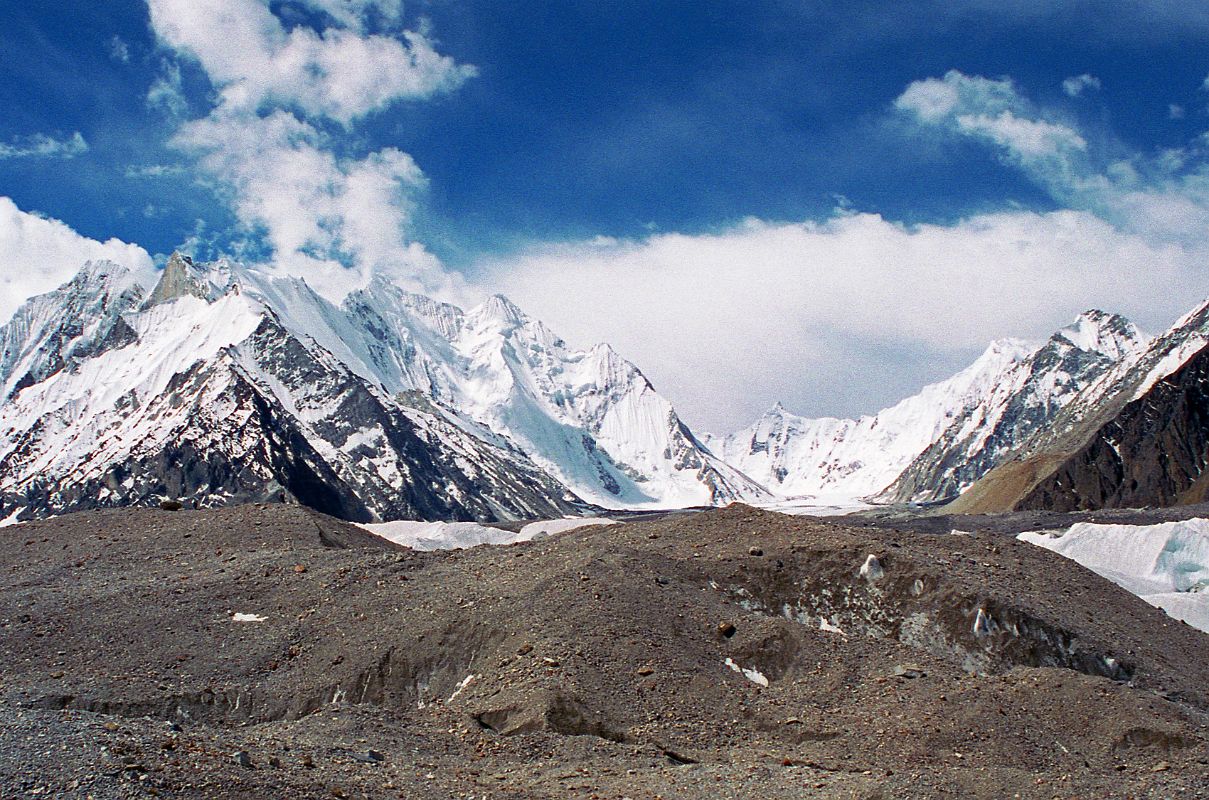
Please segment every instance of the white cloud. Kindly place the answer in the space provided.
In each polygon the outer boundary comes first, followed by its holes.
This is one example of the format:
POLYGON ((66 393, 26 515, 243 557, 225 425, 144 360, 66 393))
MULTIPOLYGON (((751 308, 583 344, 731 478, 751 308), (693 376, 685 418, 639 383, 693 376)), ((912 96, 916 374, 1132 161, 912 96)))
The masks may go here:
POLYGON ((1021 168, 1060 202, 1073 208, 1089 210, 1126 231, 1136 232, 1154 241, 1173 241, 1196 245, 1205 240, 1204 232, 1209 224, 1209 164, 1204 153, 1184 153, 1176 160, 1169 149, 1153 155, 1134 154, 1123 159, 1107 152, 1126 150, 1120 143, 1092 152, 1087 139, 1075 127, 1038 108, 1019 94, 1009 80, 992 80, 951 71, 941 79, 932 78, 912 83, 894 104, 925 129, 939 130, 974 137, 994 145, 1005 161, 1021 168), (919 97, 938 94, 942 86, 958 99, 940 111, 921 102, 919 97))
POLYGON ((376 13, 384 23, 397 23, 402 15, 402 0, 304 0, 305 4, 316 10, 326 13, 341 25, 362 31, 364 19, 372 13, 376 13))
POLYGON ((147 107, 160 111, 170 118, 180 119, 185 117, 188 112, 188 103, 183 91, 182 82, 182 77, 179 65, 174 62, 166 60, 161 64, 160 74, 150 87, 146 96, 147 107))
POLYGON ((456 281, 429 252, 408 237, 415 197, 427 184, 421 171, 409 155, 391 147, 355 157, 343 153, 356 148, 356 139, 327 122, 335 122, 348 132, 357 120, 402 99, 421 99, 456 88, 475 72, 436 52, 423 28, 391 34, 365 32, 372 20, 375 30, 392 30, 400 23, 401 3, 388 0, 305 0, 309 7, 326 15, 328 26, 319 31, 303 24, 288 28, 264 0, 149 0, 153 29, 164 44, 196 60, 218 92, 215 106, 206 117, 183 122, 172 142, 198 159, 201 167, 215 178, 248 235, 262 238, 271 250, 274 267, 301 276, 335 299, 364 282, 373 271, 388 271, 407 288, 439 294, 456 292, 456 281))
POLYGON ((1086 141, 1072 126, 1056 121, 1043 119, 1031 105, 1020 96, 1010 80, 969 76, 952 69, 942 79, 932 78, 912 82, 895 101, 896 108, 912 117, 921 125, 946 129, 983 139, 999 146, 1011 160, 1036 168, 1052 169, 1072 152, 1086 150, 1086 141))
POLYGON ((175 143, 200 156, 200 165, 229 188, 233 210, 248 229, 260 229, 275 254, 274 265, 283 271, 304 276, 316 288, 335 298, 364 283, 373 271, 388 271, 410 288, 441 293, 451 279, 432 255, 404 237, 412 205, 412 194, 424 188, 426 180, 410 156, 390 147, 360 159, 339 159, 326 145, 325 137, 312 126, 279 109, 266 117, 217 114, 185 124, 175 143))
POLYGON ((717 431, 740 426, 780 398, 794 409, 816 414, 870 412, 960 368, 991 339, 1007 336, 1042 338, 1087 308, 1096 306, 1130 314, 1151 327, 1163 327, 1204 295, 1206 247, 1195 253, 1176 246, 1149 243, 1085 212, 1063 211, 1049 213, 1013 212, 978 216, 953 225, 902 226, 871 214, 840 214, 821 223, 770 224, 757 221, 711 236, 660 235, 638 242, 591 242, 538 247, 488 266, 483 285, 502 291, 578 345, 605 339, 635 361, 693 425, 717 431))
MULTIPOLYGON (((456 88, 476 71, 437 53, 423 31, 404 31, 399 38, 379 34, 365 35, 356 27, 330 27, 321 32, 300 25, 288 30, 265 2, 254 0, 149 0, 152 26, 163 43, 196 59, 221 92, 221 104, 229 111, 240 110, 250 112, 268 106, 296 106, 307 115, 328 117, 347 125, 355 119, 404 98, 424 98, 456 88)), ((309 4, 327 11, 342 25, 360 19, 371 8, 397 9, 398 4, 326 1, 309 4)))
POLYGON ((122 63, 129 63, 131 56, 129 45, 119 36, 115 35, 109 40, 108 49, 111 58, 122 63))
POLYGON ((899 109, 911 112, 918 116, 922 121, 932 123, 940 121, 954 110, 960 101, 957 87, 950 81, 931 78, 914 82, 894 101, 899 109))
POLYGON ((1022 119, 1009 110, 1005 110, 994 116, 983 114, 959 114, 955 119, 958 129, 965 133, 984 136, 993 142, 1006 148, 1025 160, 1058 155, 1065 149, 1086 150, 1086 140, 1069 127, 1038 120, 1022 119))
POLYGON ((48 291, 68 280, 89 260, 106 259, 130 268, 145 283, 155 280, 152 259, 143 248, 113 238, 101 242, 82 236, 61 221, 20 210, 11 198, 0 196, 0 322, 6 321, 21 303, 30 296, 48 291))
POLYGON ((1097 78, 1089 74, 1084 73, 1080 75, 1066 78, 1062 83, 1063 90, 1069 97, 1078 97, 1087 89, 1097 90, 1101 89, 1101 81, 1097 78))
POLYGON ((1186 114, 1185 108, 1181 105, 1172 103, 1168 107, 1168 118, 1174 120, 1184 119, 1186 114))
POLYGON ((9 144, 0 143, 0 159, 19 158, 72 158, 88 151, 89 147, 82 135, 78 131, 65 139, 59 139, 43 134, 35 134, 31 136, 20 138, 9 144))
POLYGON ((153 164, 152 165, 136 166, 132 165, 127 167, 124 174, 128 178, 156 178, 177 176, 183 174, 184 170, 183 166, 177 165, 153 164))

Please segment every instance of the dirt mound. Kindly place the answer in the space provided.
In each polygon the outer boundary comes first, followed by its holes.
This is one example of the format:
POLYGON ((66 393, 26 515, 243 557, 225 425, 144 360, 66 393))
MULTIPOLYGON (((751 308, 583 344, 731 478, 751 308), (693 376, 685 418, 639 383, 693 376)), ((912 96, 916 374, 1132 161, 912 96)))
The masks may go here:
POLYGON ((409 552, 340 522, 291 506, 246 506, 210 512, 131 511, 76 515, 0 530, 0 657, 5 681, 0 704, 0 797, 38 789, 67 796, 330 797, 803 796, 839 797, 1167 796, 1202 790, 1209 765, 1209 638, 1049 551, 994 536, 956 536, 845 527, 740 507, 567 533, 539 542, 438 554, 409 552), (66 749, 49 752, 43 732, 66 749))

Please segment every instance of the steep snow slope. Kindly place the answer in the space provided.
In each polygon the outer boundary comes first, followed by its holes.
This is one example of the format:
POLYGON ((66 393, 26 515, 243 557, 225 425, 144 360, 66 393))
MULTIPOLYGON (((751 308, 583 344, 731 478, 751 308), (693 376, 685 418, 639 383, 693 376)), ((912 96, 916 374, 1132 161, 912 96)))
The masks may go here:
POLYGON ((24 388, 40 381, 62 369, 73 369, 79 362, 100 351, 130 340, 132 333, 122 316, 135 309, 142 299, 142 290, 127 269, 111 262, 87 262, 76 276, 58 289, 34 298, 22 306, 0 330, 0 403, 24 388))
POLYGON ((888 487, 916 457, 969 409, 980 406, 1016 365, 1028 357, 1032 350, 1023 342, 1011 339, 994 342, 971 366, 947 380, 925 387, 920 393, 876 414, 858 419, 807 419, 791 414, 778 404, 751 427, 724 438, 706 440, 716 453, 774 491, 785 496, 812 496, 822 498, 858 498, 876 495, 888 487))
POLYGON ((963 409, 943 433, 920 454, 879 498, 884 501, 925 502, 953 498, 1008 456, 1016 448, 1038 432, 1046 429, 1063 409, 1087 387, 1124 360, 1133 359, 1148 346, 1149 339, 1125 318, 1095 310, 1083 313, 1071 325, 1057 331, 1041 348, 1009 368, 980 401, 963 409))
POLYGON ((520 452, 477 437, 455 415, 420 396, 390 396, 352 372, 323 348, 288 332, 260 296, 233 283, 200 291, 191 274, 175 269, 142 309, 124 316, 130 338, 24 389, 0 407, 0 508, 28 508, 33 515, 87 507, 129 504, 170 495, 205 505, 230 501, 291 496, 330 513, 361 520, 419 517, 434 519, 492 519, 558 515, 572 509, 568 493, 520 452))
POLYGON ((374 378, 393 391, 418 390, 455 408, 517 446, 582 498, 609 508, 675 507, 727 503, 738 499, 757 500, 768 496, 762 487, 707 451, 635 366, 604 344, 585 351, 572 350, 556 335, 499 294, 469 312, 403 291, 380 279, 364 291, 351 294, 343 305, 356 346, 356 361, 366 364, 374 378))

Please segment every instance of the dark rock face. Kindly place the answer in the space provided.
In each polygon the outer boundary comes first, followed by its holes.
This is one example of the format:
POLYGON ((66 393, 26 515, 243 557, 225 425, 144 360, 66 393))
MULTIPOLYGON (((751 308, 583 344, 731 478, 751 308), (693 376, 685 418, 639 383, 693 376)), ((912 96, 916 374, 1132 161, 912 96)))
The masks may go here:
POLYGON ((1145 395, 1125 406, 1119 415, 1096 432, 1089 442, 1040 483, 1019 502, 1016 508, 1064 511, 1086 509, 1176 505, 1203 502, 1209 495, 1205 469, 1209 456, 1209 347, 1193 356, 1180 370, 1155 384, 1145 395))

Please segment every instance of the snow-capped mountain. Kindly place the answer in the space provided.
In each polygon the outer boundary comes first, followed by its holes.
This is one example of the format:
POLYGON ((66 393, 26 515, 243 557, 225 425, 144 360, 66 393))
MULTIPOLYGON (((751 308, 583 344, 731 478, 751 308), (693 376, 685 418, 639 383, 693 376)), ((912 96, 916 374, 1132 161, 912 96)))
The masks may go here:
POLYGON ((296 280, 261 281, 255 288, 275 308, 283 308, 283 325, 317 341, 358 374, 392 392, 421 392, 513 445, 584 500, 608 508, 678 507, 729 503, 737 499, 757 500, 767 496, 765 489, 706 450, 680 420, 670 403, 657 393, 640 371, 605 344, 579 352, 499 294, 469 311, 405 291, 379 275, 366 289, 351 294, 336 309, 296 280))
POLYGON ((1039 431, 1048 430, 1054 419, 1090 385, 1124 361, 1135 357, 1148 346, 1150 339, 1124 317, 1094 310, 1083 313, 1071 325, 1057 331, 1043 346, 1005 371, 982 400, 963 409, 939 437, 918 455, 878 499, 901 502, 929 502, 954 498, 1039 431))
POLYGON ((704 450, 637 369, 605 347, 578 353, 499 296, 467 313, 379 281, 336 307, 296 278, 273 276, 223 261, 201 266, 175 255, 149 295, 115 264, 91 264, 56 291, 30 300, 0 332, 0 387, 0 517, 22 508, 24 517, 72 509, 178 497, 204 505, 287 495, 349 519, 481 519, 558 516, 585 500, 616 506, 709 504, 763 493, 757 485, 704 450))
POLYGON ((884 491, 924 449, 939 438, 967 408, 978 406, 990 394, 1006 372, 1029 355, 1030 350, 1023 342, 1008 339, 992 343, 971 366, 949 379, 925 387, 918 394, 876 414, 855 419, 808 419, 791 414, 778 404, 748 428, 723 438, 707 440, 713 451, 780 495, 841 500, 869 497, 884 491))
POLYGON ((134 311, 142 299, 142 291, 128 271, 107 262, 89 262, 72 280, 55 290, 32 299, 22 306, 0 330, 0 401, 62 369, 70 370, 81 361, 99 352, 132 341, 134 334, 123 316, 134 311))
POLYGON ((1209 453, 1203 452, 1207 420, 1202 408, 1209 393, 1202 383, 1209 337, 1209 300, 1176 322, 1172 328, 1143 347, 1127 354, 1095 380, 1090 382, 1045 426, 1026 439, 952 504, 953 511, 972 513, 1043 507, 1069 508, 1127 504, 1165 504, 1199 496, 1197 488, 1209 453))
POLYGON ((1124 318, 1091 310, 1052 336, 1040 349, 1011 338, 994 342, 969 368, 877 414, 857 419, 807 419, 788 413, 779 404, 746 430, 707 442, 720 455, 774 491, 787 496, 807 496, 838 501, 862 498, 883 501, 931 501, 954 496, 1004 458, 1015 446, 1045 426, 1090 383, 1146 346, 1148 339, 1124 318))

